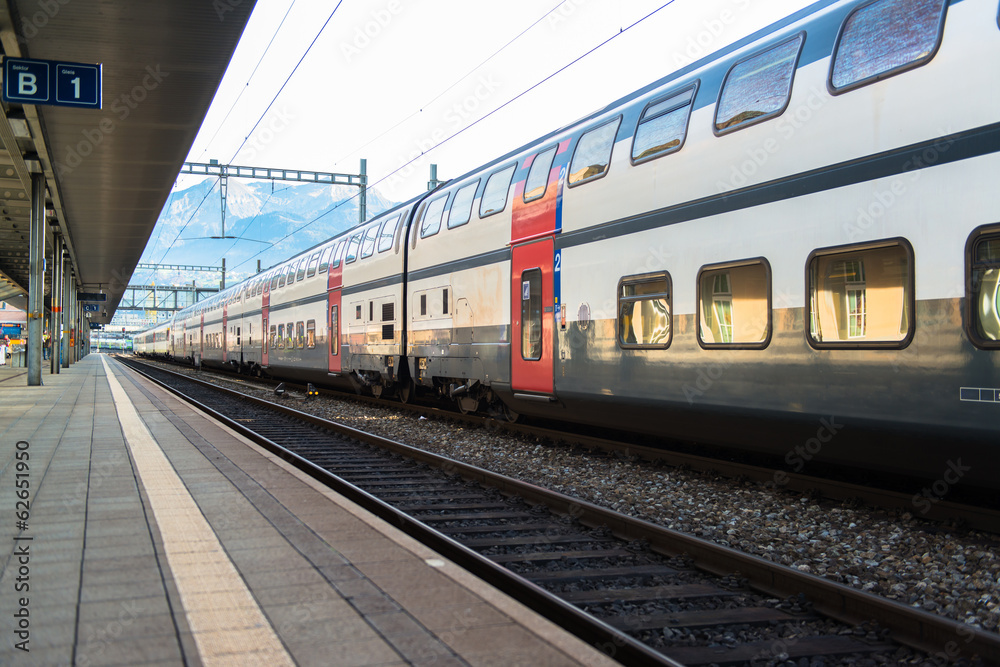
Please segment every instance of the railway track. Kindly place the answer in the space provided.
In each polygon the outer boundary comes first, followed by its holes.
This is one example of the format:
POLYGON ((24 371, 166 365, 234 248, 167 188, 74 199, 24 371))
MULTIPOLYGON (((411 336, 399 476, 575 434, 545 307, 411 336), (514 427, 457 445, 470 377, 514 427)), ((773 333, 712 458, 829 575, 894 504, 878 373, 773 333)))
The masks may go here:
POLYGON ((917 610, 583 502, 396 443, 160 369, 146 368, 142 373, 226 420, 229 424, 399 527, 627 664, 707 665, 808 664, 942 664, 955 660, 993 665, 1000 660, 1000 638, 917 610))
MULTIPOLYGON (((914 511, 914 494, 920 491, 921 484, 914 480, 893 480, 901 490, 886 489, 882 480, 876 479, 864 484, 856 482, 858 471, 851 471, 839 479, 796 473, 784 468, 765 465, 761 462, 734 461, 723 452, 718 455, 701 455, 653 444, 637 444, 635 440, 624 442, 615 433, 599 433, 572 424, 546 425, 499 422, 490 418, 436 407, 432 402, 401 404, 366 396, 321 389, 320 393, 326 393, 341 400, 345 399, 422 415, 430 415, 474 426, 488 425, 516 435, 578 447, 612 457, 634 459, 761 483, 765 485, 836 502, 854 502, 888 511, 914 511)), ((945 525, 1000 534, 1000 508, 987 506, 983 503, 998 503, 997 499, 977 496, 968 503, 935 497, 935 502, 922 504, 921 519, 945 525)), ((201 377, 217 379, 218 383, 240 388, 284 384, 290 390, 305 394, 306 387, 297 383, 246 377, 222 371, 203 371, 198 372, 201 377)))

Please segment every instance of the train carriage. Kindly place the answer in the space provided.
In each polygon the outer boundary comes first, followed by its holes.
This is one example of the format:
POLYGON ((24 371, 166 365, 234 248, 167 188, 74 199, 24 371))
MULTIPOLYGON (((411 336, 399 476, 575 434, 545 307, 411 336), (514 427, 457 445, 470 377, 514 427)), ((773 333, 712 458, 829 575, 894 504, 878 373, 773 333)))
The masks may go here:
MULTIPOLYGON (((257 291, 269 338, 259 363, 274 376, 347 383, 374 393, 428 391, 454 399, 460 409, 550 417, 770 453, 795 473, 833 464, 934 479, 957 466, 966 485, 996 489, 992 468, 1000 393, 1000 205, 992 183, 1000 169, 999 73, 985 65, 1000 57, 998 3, 987 0, 822 0, 568 126, 501 157, 272 269, 250 300, 235 298, 245 323, 256 330, 257 291)), ((230 295, 213 297, 203 324, 183 323, 190 351, 195 327, 211 342, 210 326, 230 295)))

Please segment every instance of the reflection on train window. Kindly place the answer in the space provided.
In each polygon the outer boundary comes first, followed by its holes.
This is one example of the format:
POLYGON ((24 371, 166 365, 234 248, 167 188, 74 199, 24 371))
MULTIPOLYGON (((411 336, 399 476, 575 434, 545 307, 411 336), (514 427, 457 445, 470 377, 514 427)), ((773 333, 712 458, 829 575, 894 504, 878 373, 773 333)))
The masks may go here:
MULTIPOLYGON (((278 281, 277 286, 279 288, 284 287, 286 283, 286 279, 287 269, 283 268, 279 268, 278 273, 276 277, 278 281)), ((272 290, 274 287, 272 283, 272 290)))
POLYGON ((305 329, 304 322, 299 321, 296 326, 296 332, 297 346, 300 350, 304 347, 305 339, 305 329))
POLYGON ((400 215, 397 215, 386 220, 382 225, 378 240, 378 252, 385 252, 392 248, 393 243, 400 215))
POLYGON ((291 321, 287 324, 286 331, 287 338, 286 341, 286 347, 289 349, 293 349, 295 346, 294 331, 294 325, 291 321))
POLYGON ((837 46, 830 75, 830 85, 834 92, 840 92, 876 81, 929 61, 934 54, 940 39, 947 3, 943 0, 877 0, 855 9, 844 23, 837 46))
POLYGON ((614 142, 621 119, 620 116, 586 133, 580 139, 571 162, 568 180, 570 186, 581 184, 601 177, 608 171, 614 142))
POLYGON ((329 268, 329 259, 333 249, 333 245, 324 248, 320 256, 319 261, 319 265, 318 270, 320 273, 327 272, 329 268))
POLYGON ((362 307, 359 303, 356 306, 356 320, 359 321, 362 319, 362 307))
POLYGON ((912 335, 913 280, 911 250, 900 241, 884 246, 826 251, 814 254, 809 263, 809 316, 811 342, 820 345, 902 345, 912 335))
POLYGON ((269 342, 268 346, 271 350, 276 349, 276 341, 277 329, 275 325, 271 325, 269 331, 269 342))
POLYGON ((330 308, 330 325, 329 329, 330 349, 331 356, 336 356, 339 351, 339 309, 337 305, 332 305, 330 308))
POLYGON ((667 348, 671 341, 671 283, 669 274, 661 273, 625 278, 620 282, 618 301, 618 342, 622 348, 667 348))
POLYGON ((476 193, 480 181, 478 180, 462 188, 455 194, 450 211, 447 224, 449 229, 463 225, 469 222, 476 193))
POLYGON ((517 165, 516 163, 493 173, 488 180, 480 204, 480 219, 504 210, 512 177, 517 165))
POLYGON ((331 256, 330 265, 330 269, 337 268, 340 264, 345 246, 347 245, 346 241, 342 240, 337 243, 337 244, 331 256))
POLYGON ((296 264, 293 264, 289 266, 287 270, 286 285, 290 285, 294 284, 295 280, 296 264))
POLYGON ((698 326, 700 344, 706 347, 762 348, 768 343, 770 332, 770 291, 768 266, 764 259, 722 266, 706 267, 699 273, 698 290, 699 299, 698 326))
POLYGON ((426 238, 439 232, 442 216, 447 199, 447 195, 436 199, 428 204, 425 210, 420 229, 420 238, 426 238))
POLYGON ((361 258, 366 258, 372 256, 375 251, 376 239, 379 230, 377 225, 369 228, 365 234, 362 244, 361 258))
POLYGON ((541 198, 545 193, 552 163, 558 146, 554 146, 549 149, 538 154, 533 161, 526 180, 523 197, 525 203, 541 198))
POLYGON ((316 344, 316 329, 315 320, 310 320, 306 322, 306 346, 309 350, 315 348, 316 344))
POLYGON ((521 273, 522 294, 521 313, 521 355, 523 360, 539 360, 542 355, 542 275, 540 269, 532 269, 521 273))
POLYGON ((724 133, 780 115, 788 104, 796 64, 804 36, 800 34, 767 50, 740 61, 729 70, 722 88, 716 110, 715 129, 717 133, 724 133))
POLYGON ((361 234, 356 234, 351 237, 347 247, 345 263, 351 263, 356 260, 360 243, 361 234))
POLYGON ((972 313, 973 339, 980 347, 993 348, 1000 347, 1000 234, 980 236, 974 243, 971 255, 968 298, 972 313))
POLYGON ((633 161, 638 162, 669 154, 678 151, 684 142, 696 87, 693 86, 664 100, 650 104, 643 112, 634 138, 631 156, 633 161))
POLYGON ((285 327, 283 324, 277 326, 277 349, 284 349, 284 333, 285 327))
POLYGON ((298 281, 302 281, 305 276, 306 263, 306 259, 304 258, 298 262, 296 269, 297 274, 296 279, 298 281))
POLYGON ((319 253, 317 252, 312 255, 309 259, 307 266, 306 277, 312 277, 316 275, 318 265, 319 261, 319 253))

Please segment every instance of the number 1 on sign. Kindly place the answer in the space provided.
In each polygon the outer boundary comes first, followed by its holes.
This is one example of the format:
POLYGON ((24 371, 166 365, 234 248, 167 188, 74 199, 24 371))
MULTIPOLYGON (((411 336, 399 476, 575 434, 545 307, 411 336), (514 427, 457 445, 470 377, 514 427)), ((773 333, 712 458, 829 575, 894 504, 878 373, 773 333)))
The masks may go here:
POLYGON ((80 97, 80 79, 81 78, 77 77, 70 80, 74 88, 74 98, 79 99, 80 97))

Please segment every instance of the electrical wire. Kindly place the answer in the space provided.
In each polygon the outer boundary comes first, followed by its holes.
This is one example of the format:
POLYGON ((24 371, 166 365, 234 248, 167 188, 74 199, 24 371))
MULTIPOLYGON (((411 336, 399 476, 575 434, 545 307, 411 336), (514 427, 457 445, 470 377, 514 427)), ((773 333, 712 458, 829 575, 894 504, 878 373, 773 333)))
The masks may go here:
MULTIPOLYGON (((551 79, 611 42, 672 4, 676 1, 670 0, 664 4, 611 36, 529 87, 467 126, 458 130, 431 147, 404 163, 375 182, 370 184, 369 188, 380 184, 422 157, 470 129, 529 93, 551 79)), ((275 242, 271 249, 277 246, 292 236, 325 217, 340 207, 359 197, 358 193, 338 203, 292 232, 275 242)), ((232 268, 236 269, 266 251, 262 250, 232 268)))

